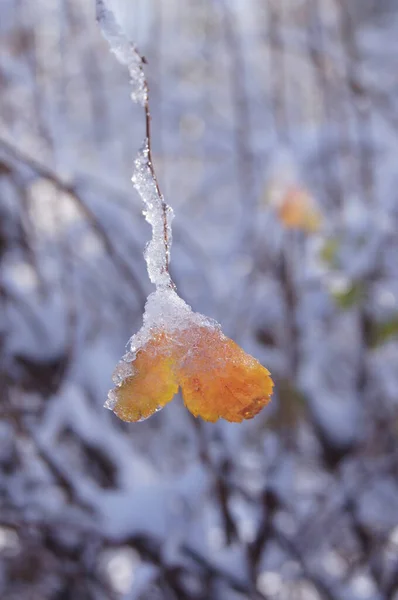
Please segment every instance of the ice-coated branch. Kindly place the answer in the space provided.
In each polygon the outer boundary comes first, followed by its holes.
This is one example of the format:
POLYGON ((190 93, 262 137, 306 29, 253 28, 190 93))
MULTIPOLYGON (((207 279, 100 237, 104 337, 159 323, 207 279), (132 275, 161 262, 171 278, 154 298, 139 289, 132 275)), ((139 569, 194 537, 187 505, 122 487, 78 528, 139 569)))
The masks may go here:
POLYGON ((131 96, 133 101, 145 106, 148 96, 146 81, 142 66, 143 60, 134 45, 128 41, 120 26, 116 21, 114 14, 107 6, 105 0, 96 0, 96 16, 102 33, 104 37, 108 42, 111 50, 115 55, 118 61, 127 67, 131 78, 132 91, 131 96))
POLYGON ((112 51, 120 63, 127 66, 131 80, 132 90, 131 97, 133 101, 143 106, 145 113, 145 123, 146 135, 144 144, 135 161, 132 179, 134 186, 140 195, 145 205, 144 213, 146 220, 152 225, 152 239, 148 244, 144 254, 150 279, 158 288, 175 288, 169 273, 170 250, 172 238, 171 223, 173 216, 173 210, 165 202, 160 190, 153 164, 151 149, 151 134, 150 127, 151 117, 149 107, 148 86, 144 71, 145 60, 139 53, 134 45, 128 40, 117 22, 113 13, 106 5, 105 0, 96 0, 97 19, 103 35, 108 42, 112 51))

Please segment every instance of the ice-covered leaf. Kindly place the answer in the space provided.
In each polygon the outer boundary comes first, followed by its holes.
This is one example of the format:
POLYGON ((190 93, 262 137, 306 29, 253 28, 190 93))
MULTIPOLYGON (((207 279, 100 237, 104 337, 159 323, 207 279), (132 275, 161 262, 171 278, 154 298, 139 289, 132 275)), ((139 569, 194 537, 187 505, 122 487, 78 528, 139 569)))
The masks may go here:
POLYGON ((183 344, 184 352, 179 370, 179 381, 186 406, 195 416, 200 416, 207 421, 215 421, 220 417, 232 422, 238 422, 255 417, 269 401, 272 393, 273 384, 268 370, 252 357, 244 352, 235 342, 223 335, 220 328, 208 327, 190 327, 183 336, 183 344))
POLYGON ((256 360, 245 352, 234 342, 223 334, 217 323, 191 310, 173 290, 158 290, 149 297, 144 318, 144 324, 140 332, 131 339, 131 349, 117 366, 114 379, 116 387, 110 392, 106 406, 111 409, 122 419, 128 421, 139 421, 145 419, 168 403, 181 386, 185 406, 195 415, 213 422, 220 418, 236 423, 254 417, 269 402, 273 386, 269 372, 256 360))

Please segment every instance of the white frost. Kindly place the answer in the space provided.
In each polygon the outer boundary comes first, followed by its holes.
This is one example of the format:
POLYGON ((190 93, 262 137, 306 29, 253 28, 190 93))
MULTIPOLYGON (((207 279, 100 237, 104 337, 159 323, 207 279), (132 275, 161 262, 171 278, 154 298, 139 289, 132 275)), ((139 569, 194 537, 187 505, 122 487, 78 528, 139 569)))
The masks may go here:
MULTIPOLYGON (((157 287, 165 286, 173 287, 168 269, 171 241, 171 222, 173 218, 173 211, 165 202, 158 188, 150 161, 149 139, 147 138, 135 161, 135 167, 132 179, 134 186, 140 195, 145 205, 144 215, 152 227, 152 238, 145 249, 145 258, 150 279, 157 287)), ((136 102, 147 108, 148 97, 147 86, 143 66, 143 60, 132 43, 128 41, 126 36, 120 28, 112 11, 108 8, 103 0, 97 0, 97 17, 103 34, 120 63, 127 66, 131 77, 132 92, 131 97, 136 102)))
POLYGON ((142 68, 143 62, 134 45, 128 41, 116 20, 113 12, 109 10, 103 0, 97 0, 96 4, 97 18, 103 35, 108 42, 112 51, 120 63, 127 66, 130 75, 132 88, 131 96, 134 101, 144 106, 147 101, 147 90, 144 73, 142 68))
POLYGON ((160 195, 149 164, 149 157, 148 140, 139 153, 135 161, 135 168, 132 180, 135 188, 140 195, 145 205, 143 213, 146 219, 152 227, 152 239, 147 245, 144 256, 147 263, 148 272, 150 279, 157 287, 166 286, 170 287, 172 285, 168 269, 168 265, 170 257, 170 249, 172 237, 171 227, 171 223, 174 216, 172 208, 165 204, 163 197, 160 195))

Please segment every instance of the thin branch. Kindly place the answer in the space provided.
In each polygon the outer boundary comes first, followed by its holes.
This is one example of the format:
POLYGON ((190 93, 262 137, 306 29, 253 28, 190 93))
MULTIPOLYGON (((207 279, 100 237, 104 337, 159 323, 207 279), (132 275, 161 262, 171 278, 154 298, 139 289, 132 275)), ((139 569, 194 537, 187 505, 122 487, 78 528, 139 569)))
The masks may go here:
MULTIPOLYGON (((163 243, 164 247, 163 258, 163 265, 158 273, 150 271, 150 263, 147 259, 149 276, 156 286, 165 286, 175 288, 169 273, 169 260, 171 241, 169 230, 168 215, 169 209, 161 193, 153 163, 151 137, 151 118, 149 104, 149 88, 143 67, 147 62, 144 56, 139 53, 135 45, 129 41, 117 22, 113 12, 108 9, 105 0, 96 0, 97 20, 101 30, 111 49, 119 62, 127 67, 130 75, 132 90, 131 99, 143 107, 145 114, 145 139, 144 150, 136 162, 136 174, 143 167, 142 158, 146 158, 144 167, 148 167, 156 192, 160 207, 163 229, 163 243), (161 274, 167 273, 167 277, 162 279, 161 274)), ((153 220, 149 218, 153 231, 152 244, 156 246, 156 239, 153 220)), ((148 210, 153 211, 153 207, 146 200, 145 194, 141 195, 144 202, 148 206, 148 210)), ((139 193, 143 182, 135 181, 135 186, 139 193)))
POLYGON ((283 549, 296 561, 299 563, 304 577, 310 581, 325 600, 340 600, 341 596, 335 590, 333 584, 335 582, 330 582, 323 576, 313 569, 309 567, 305 558, 302 552, 290 538, 283 533, 272 523, 272 532, 275 538, 283 549))
POLYGON ((118 252, 114 246, 113 241, 107 230, 100 221, 95 213, 88 205, 79 192, 76 184, 64 181, 54 172, 13 146, 6 140, 0 139, 0 145, 12 159, 24 165, 30 169, 38 176, 51 182, 58 190, 70 195, 75 201, 102 241, 108 253, 119 267, 127 279, 132 282, 141 302, 145 301, 145 293, 139 279, 133 272, 123 256, 118 252))
MULTIPOLYGON (((149 86, 145 77, 146 100, 144 105, 146 129, 146 142, 148 150, 148 164, 155 184, 158 195, 161 201, 163 224, 163 234, 165 249, 165 270, 170 276, 169 269, 170 243, 167 220, 167 207, 160 189, 153 162, 152 155, 151 130, 151 117, 149 105, 149 86)), ((145 57, 141 57, 142 63, 147 64, 145 57)))

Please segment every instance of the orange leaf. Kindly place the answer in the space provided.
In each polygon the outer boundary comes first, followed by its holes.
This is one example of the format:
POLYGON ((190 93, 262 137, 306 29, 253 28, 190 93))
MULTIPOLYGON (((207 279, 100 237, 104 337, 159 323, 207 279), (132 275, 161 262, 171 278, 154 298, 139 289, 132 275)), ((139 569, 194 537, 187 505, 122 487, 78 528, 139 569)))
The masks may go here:
POLYGON ((187 407, 194 415, 213 422, 221 418, 234 422, 239 422, 253 417, 269 402, 273 385, 269 372, 252 357, 244 352, 235 342, 223 335, 221 331, 205 327, 197 327, 186 332, 186 345, 191 348, 182 361, 179 373, 179 382, 181 386, 184 400, 187 407))
POLYGON ((123 361, 116 371, 116 380, 122 379, 110 394, 108 404, 120 418, 126 421, 139 421, 148 417, 168 403, 181 386, 185 405, 195 415, 213 423, 220 417, 232 422, 238 422, 254 417, 269 402, 272 392, 273 384, 268 370, 252 357, 244 352, 235 342, 223 335, 220 329, 213 325, 198 325, 197 320, 202 316, 191 313, 192 317, 184 328, 167 331, 164 327, 152 331, 150 339, 138 351, 134 359, 129 362, 123 361))
POLYGON ((173 358, 170 354, 169 344, 170 342, 164 332, 158 331, 153 337, 142 349, 138 351, 134 361, 127 363, 130 367, 130 374, 124 377, 121 382, 111 393, 110 401, 114 404, 113 409, 116 415, 122 420, 135 422, 146 419, 169 402, 178 391, 178 385, 173 367, 173 358))
POLYGON ((306 190, 292 185, 287 191, 281 200, 278 209, 278 216, 286 228, 291 229, 298 229, 309 232, 314 232, 319 229, 321 222, 321 216, 315 204, 314 200, 306 190))

